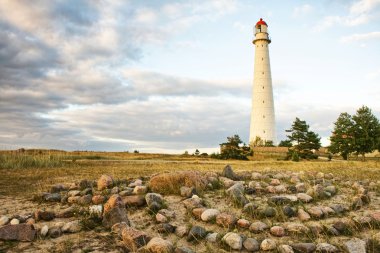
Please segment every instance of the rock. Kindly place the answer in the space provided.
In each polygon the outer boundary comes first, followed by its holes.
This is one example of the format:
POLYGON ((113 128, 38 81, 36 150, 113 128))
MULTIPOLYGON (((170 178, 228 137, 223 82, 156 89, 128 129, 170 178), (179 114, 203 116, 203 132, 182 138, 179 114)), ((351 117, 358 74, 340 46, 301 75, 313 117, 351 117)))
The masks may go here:
POLYGON ((79 201, 80 197, 81 196, 71 196, 73 197, 68 197, 67 200, 68 203, 73 204, 77 203, 79 201))
POLYGON ((335 213, 339 214, 343 213, 349 209, 344 206, 340 204, 333 204, 329 206, 335 211, 335 213))
POLYGON ((232 232, 228 232, 222 239, 222 241, 226 243, 231 249, 236 250, 241 250, 243 243, 243 241, 240 235, 237 234, 232 232))
POLYGON ((171 242, 158 237, 153 237, 149 242, 146 247, 147 250, 152 253, 172 253, 174 250, 173 244, 171 242))
POLYGON ((159 223, 165 223, 169 221, 169 219, 165 216, 159 213, 157 213, 155 218, 157 219, 155 220, 159 223))
POLYGON ((310 208, 307 211, 310 215, 312 218, 319 219, 323 217, 324 215, 324 213, 321 207, 317 206, 314 206, 310 208))
POLYGON ((362 200, 359 196, 355 196, 352 201, 352 203, 351 207, 353 210, 357 210, 363 207, 364 204, 362 200))
POLYGON ((145 199, 149 209, 153 212, 156 212, 162 208, 163 202, 163 198, 160 194, 154 193, 149 193, 145 195, 145 199))
POLYGON ((190 241, 197 240, 195 241, 201 240, 205 238, 207 234, 207 232, 203 227, 197 226, 193 226, 190 230, 188 234, 187 240, 190 241))
POLYGON ((288 197, 284 196, 273 196, 268 199, 268 203, 272 203, 276 205, 281 205, 290 203, 291 201, 288 197))
POLYGON ((302 209, 300 207, 298 210, 298 218, 302 221, 307 221, 311 219, 310 215, 302 209))
POLYGON ((258 180, 262 179, 262 174, 257 172, 253 172, 251 176, 251 179, 254 180, 258 180))
POLYGON ((141 195, 147 193, 147 189, 148 190, 146 186, 136 186, 133 191, 133 193, 137 195, 141 195))
POLYGON ((82 190, 80 194, 81 196, 88 195, 92 195, 93 193, 92 188, 86 188, 82 190))
POLYGON ((284 206, 283 209, 282 208, 284 214, 288 217, 293 217, 297 214, 296 213, 295 209, 289 206, 284 206))
POLYGON ((317 237, 318 236, 322 234, 323 230, 324 230, 322 225, 321 224, 317 222, 312 222, 314 223, 309 223, 308 225, 310 230, 313 235, 317 237))
MULTIPOLYGON (((182 203, 185 205, 186 209, 190 211, 196 208, 203 208, 203 200, 200 198, 195 198, 191 197, 193 198, 185 199, 182 203)), ((194 196, 196 196, 195 194, 194 196)))
POLYGON ((102 217, 103 210, 103 206, 101 205, 93 205, 89 207, 89 214, 93 216, 100 217, 102 217))
POLYGON ((6 225, 2 227, 0 227, 0 240, 5 240, 28 241, 32 241, 35 239, 36 235, 36 230, 35 230, 33 225, 25 224, 19 224, 15 225, 6 225))
POLYGON ((294 252, 291 246, 284 244, 279 246, 278 247, 277 249, 279 253, 294 253, 294 252))
POLYGON ((197 190, 193 187, 189 187, 183 186, 180 188, 180 194, 182 197, 191 198, 192 196, 197 194, 196 191, 197 190))
POLYGON ((215 232, 216 233, 211 233, 207 234, 206 239, 208 242, 215 243, 217 242, 219 234, 215 232))
POLYGON ((124 222, 128 224, 129 226, 129 219, 128 219, 126 210, 123 206, 122 208, 117 206, 113 208, 106 213, 103 214, 103 218, 102 222, 103 226, 107 228, 111 228, 114 224, 124 222))
POLYGON ((59 227, 53 227, 49 229, 48 234, 50 237, 51 238, 57 238, 61 236, 62 234, 61 228, 59 227))
POLYGON ((270 185, 275 186, 277 186, 281 184, 280 180, 275 178, 276 179, 273 179, 271 180, 270 185))
MULTIPOLYGON (((87 189, 92 187, 93 186, 93 182, 86 179, 84 179, 80 181, 78 187, 79 185, 79 189, 83 190, 87 188, 87 189)), ((87 193, 83 195, 89 194, 87 193)))
POLYGON ((81 192, 78 190, 72 190, 68 192, 67 195, 69 197, 81 196, 80 195, 81 192))
POLYGON ((127 187, 129 188, 124 188, 124 190, 120 191, 119 194, 121 196, 128 196, 133 194, 133 189, 135 188, 131 188, 127 187))
POLYGON ((136 252, 137 249, 143 246, 147 245, 147 244, 150 240, 150 238, 145 232, 137 230, 133 228, 129 227, 124 227, 121 233, 122 237, 123 244, 129 251, 136 252))
POLYGON ((12 225, 16 225, 21 223, 20 222, 18 219, 14 218, 10 221, 11 226, 12 225))
POLYGON ((245 205, 244 204, 243 211, 243 212, 251 215, 254 215, 258 206, 253 203, 249 203, 245 205))
POLYGON ((215 209, 206 209, 201 215, 201 220, 206 222, 215 220, 217 215, 221 214, 220 213, 219 210, 215 209))
POLYGON ((317 243, 316 251, 322 253, 332 253, 339 252, 338 248, 333 245, 326 243, 319 243, 318 245, 317 243))
POLYGON ((254 233, 258 233, 262 232, 270 227, 266 224, 260 221, 256 221, 258 222, 254 222, 250 225, 249 230, 254 233))
POLYGON ((336 187, 332 185, 325 187, 324 191, 325 189, 325 191, 330 193, 332 196, 336 194, 337 192, 336 187))
POLYGON ((185 247, 179 247, 173 252, 176 253, 195 253, 194 251, 189 248, 185 247))
POLYGON ((297 183, 296 186, 295 186, 298 193, 302 193, 306 192, 306 185, 303 183, 297 183))
POLYGON ((305 234, 310 232, 310 229, 304 225, 300 223, 287 223, 283 224, 284 228, 290 233, 299 234, 305 234))
POLYGON ((174 233, 176 229, 176 227, 168 223, 161 223, 156 226, 156 229, 158 233, 163 234, 174 233))
POLYGON ((146 205, 146 201, 144 196, 140 195, 134 195, 130 196, 126 196, 122 197, 122 200, 126 207, 141 207, 146 205))
POLYGON ((101 204, 103 204, 105 201, 105 197, 102 195, 96 195, 92 197, 92 203, 96 205, 101 204))
POLYGON ((324 207, 321 207, 323 212, 325 216, 334 215, 335 213, 335 212, 332 208, 327 206, 322 206, 324 207))
POLYGON ((240 180, 240 177, 234 173, 231 166, 229 165, 228 165, 224 167, 222 174, 222 176, 228 178, 232 180, 240 180))
POLYGON ((365 241, 358 238, 352 238, 351 240, 347 241, 343 244, 344 246, 344 247, 348 253, 366 253, 366 245, 365 241))
POLYGON ((269 206, 265 207, 262 211, 261 209, 260 214, 264 217, 275 217, 277 214, 276 209, 275 209, 272 207, 269 206))
POLYGON ((133 188, 137 186, 141 186, 143 183, 144 182, 140 179, 137 179, 135 180, 128 185, 128 187, 133 188))
POLYGON ((56 216, 58 218, 69 218, 74 216, 77 211, 77 209, 75 207, 71 206, 59 212, 56 216))
POLYGON ((76 202, 80 205, 88 205, 92 203, 92 195, 90 194, 86 194, 88 195, 85 195, 79 198, 78 202, 76 202))
POLYGON ((124 228, 128 228, 130 226, 127 223, 123 222, 119 223, 117 223, 112 226, 111 228, 111 232, 118 235, 121 239, 122 237, 122 232, 124 228))
POLYGON ((270 228, 270 233, 275 236, 280 237, 286 236, 285 235, 285 231, 283 227, 279 226, 274 226, 270 228))
POLYGON ((44 225, 41 229, 40 234, 43 238, 44 237, 48 234, 49 228, 47 225, 44 225))
POLYGON ((239 206, 243 206, 249 202, 245 196, 244 193, 244 187, 242 183, 237 183, 226 190, 226 192, 232 200, 233 202, 239 206))
POLYGON ((119 192, 119 187, 116 186, 112 188, 110 193, 113 194, 118 194, 119 192))
POLYGON ((204 211, 207 210, 206 208, 202 207, 200 208, 196 208, 192 210, 192 213, 195 218, 199 220, 201 219, 201 216, 204 211))
POLYGON ((181 238, 188 234, 189 230, 187 226, 178 226, 175 231, 175 234, 179 237, 181 238))
POLYGON ((241 228, 249 228, 250 226, 250 222, 248 220, 244 219, 239 219, 237 222, 237 226, 241 228))
POLYGON ((35 224, 35 219, 34 218, 30 218, 26 220, 26 224, 30 224, 31 225, 35 224))
POLYGON ((221 183, 225 188, 229 188, 233 186, 233 185, 237 183, 238 182, 231 179, 224 177, 219 177, 219 180, 221 183))
POLYGON ((43 199, 46 201, 51 202, 60 202, 61 200, 61 194, 59 193, 50 193, 52 194, 48 194, 44 195, 43 199))
POLYGON ((0 226, 6 225, 9 221, 9 218, 6 216, 1 216, 0 219, 0 226))
POLYGON ((351 233, 351 229, 349 228, 351 228, 349 224, 343 220, 340 220, 336 222, 333 225, 333 227, 341 234, 349 234, 351 233))
POLYGON ((101 175, 101 176, 97 182, 97 186, 98 190, 101 190, 99 191, 112 187, 114 182, 112 177, 110 175, 106 175, 105 174, 101 175))
POLYGON ((222 227, 225 228, 229 229, 233 227, 235 224, 237 220, 235 216, 230 214, 225 213, 221 213, 216 216, 216 224, 217 224, 222 227))
POLYGON ((260 245, 258 241, 256 239, 252 238, 247 238, 245 241, 244 239, 243 246, 248 252, 252 252, 259 251, 260 247, 260 245))
POLYGON ((66 188, 64 185, 60 184, 55 184, 57 185, 53 185, 50 190, 50 193, 58 193, 67 189, 66 188))
POLYGON ((301 202, 308 203, 312 201, 313 199, 312 197, 305 193, 299 193, 298 192, 297 197, 301 202))
POLYGON ((276 242, 274 240, 270 239, 264 239, 261 243, 260 248, 265 251, 273 250, 276 249, 276 242))
POLYGON ((55 217, 55 213, 50 211, 46 211, 39 210, 35 211, 34 216, 34 217, 36 221, 38 221, 42 220, 47 221, 53 220, 55 217))
POLYGON ((293 243, 295 244, 291 244, 291 246, 295 252, 304 253, 311 253, 315 251, 316 249, 316 248, 315 244, 311 243, 293 243))
POLYGON ((125 205, 122 199, 118 194, 115 194, 111 196, 105 204, 104 207, 104 214, 108 213, 110 210, 116 207, 121 207, 119 208, 125 207, 125 205))
POLYGON ((67 223, 63 226, 61 230, 62 230, 63 233, 75 233, 80 232, 82 228, 81 227, 80 221, 78 220, 73 220, 75 221, 71 221, 67 223))
POLYGON ((157 212, 160 214, 161 214, 170 219, 174 219, 176 217, 176 213, 174 211, 166 209, 162 209, 157 212))

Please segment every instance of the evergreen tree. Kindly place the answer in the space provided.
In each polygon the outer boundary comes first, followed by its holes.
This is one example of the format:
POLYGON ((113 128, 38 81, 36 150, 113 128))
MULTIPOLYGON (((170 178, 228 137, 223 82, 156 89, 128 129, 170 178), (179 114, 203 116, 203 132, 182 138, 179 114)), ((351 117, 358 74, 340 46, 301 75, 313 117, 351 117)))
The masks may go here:
POLYGON ((379 148, 380 142, 380 125, 379 121, 372 113, 371 109, 365 106, 360 107, 352 118, 354 122, 354 149, 357 154, 362 156, 364 161, 365 157, 365 153, 369 153, 374 151, 374 150, 379 148))
POLYGON ((312 151, 317 150, 321 147, 320 139, 319 135, 309 130, 309 125, 306 124, 306 121, 301 120, 297 117, 293 123, 291 129, 285 131, 291 134, 287 135, 289 141, 294 144, 289 150, 289 156, 292 157, 295 151, 299 157, 309 159, 311 158, 316 160, 317 156, 312 151))
POLYGON ((281 147, 292 147, 292 142, 289 140, 284 140, 280 141, 280 142, 278 146, 281 147))
POLYGON ((252 152, 249 146, 245 145, 245 144, 241 146, 242 142, 243 143, 238 135, 233 135, 235 136, 227 137, 227 142, 225 143, 219 144, 222 146, 220 155, 218 156, 222 159, 231 159, 248 160, 247 156, 252 155, 252 152))
POLYGON ((348 160, 350 154, 355 151, 354 140, 354 122, 351 115, 345 112, 340 114, 338 118, 334 124, 335 126, 332 135, 330 138, 331 145, 328 148, 330 152, 334 154, 338 154, 338 153, 342 156, 344 160, 348 160))

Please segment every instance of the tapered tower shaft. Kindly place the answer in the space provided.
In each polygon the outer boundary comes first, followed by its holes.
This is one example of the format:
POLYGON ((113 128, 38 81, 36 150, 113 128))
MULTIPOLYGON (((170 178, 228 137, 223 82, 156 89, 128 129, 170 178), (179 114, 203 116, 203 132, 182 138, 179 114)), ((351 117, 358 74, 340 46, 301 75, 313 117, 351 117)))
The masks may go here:
POLYGON ((271 41, 268 34, 267 25, 261 18, 255 27, 255 38, 253 42, 255 49, 254 76, 252 102, 252 106, 249 143, 254 143, 258 136, 262 141, 271 141, 276 142, 275 121, 274 104, 273 97, 272 82, 270 65, 269 50, 268 46, 271 41))

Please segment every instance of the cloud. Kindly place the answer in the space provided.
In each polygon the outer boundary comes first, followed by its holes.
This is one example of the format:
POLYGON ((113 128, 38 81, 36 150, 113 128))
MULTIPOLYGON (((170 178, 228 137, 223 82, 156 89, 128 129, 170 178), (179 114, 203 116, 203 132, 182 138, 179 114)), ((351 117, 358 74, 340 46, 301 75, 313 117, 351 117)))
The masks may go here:
POLYGON ((303 4, 305 5, 298 6, 294 8, 293 13, 293 17, 300 17, 305 16, 311 13, 313 11, 314 7, 308 4, 303 4))
POLYGON ((358 34, 354 34, 349 36, 346 36, 341 38, 341 42, 345 43, 352 42, 358 42, 372 40, 376 39, 380 39, 380 32, 376 32, 378 31, 374 32, 358 34))
POLYGON ((331 27, 334 25, 339 25, 351 27, 366 24, 370 21, 374 20, 379 18, 379 14, 380 0, 360 0, 355 2, 350 5, 348 13, 345 15, 333 15, 324 17, 322 21, 320 21, 314 28, 315 31, 322 31, 331 27))

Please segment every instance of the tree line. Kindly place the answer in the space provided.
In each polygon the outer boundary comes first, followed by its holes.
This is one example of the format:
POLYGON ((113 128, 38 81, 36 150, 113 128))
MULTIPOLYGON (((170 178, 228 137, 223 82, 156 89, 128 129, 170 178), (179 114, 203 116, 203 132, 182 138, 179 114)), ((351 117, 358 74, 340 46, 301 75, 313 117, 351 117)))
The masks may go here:
MULTIPOLYGON (((343 159, 348 160, 351 155, 362 156, 363 160, 366 153, 370 153, 376 150, 380 150, 380 123, 370 108, 363 106, 357 110, 355 115, 352 116, 346 112, 340 114, 334 125, 334 129, 330 137, 330 146, 327 147, 330 153, 329 158, 331 159, 332 154, 339 154, 343 159)), ((278 146, 281 147, 288 147, 288 151, 286 159, 297 161, 301 159, 318 159, 317 152, 321 147, 321 137, 316 133, 312 131, 306 121, 302 120, 297 117, 292 124, 290 129, 285 130, 287 139, 281 141, 278 146)), ((213 158, 226 159, 234 159, 247 160, 249 156, 253 155, 252 147, 263 146, 274 146, 272 141, 263 141, 258 137, 249 145, 244 144, 238 135, 227 137, 227 142, 221 144, 221 153, 211 155, 213 158)))

